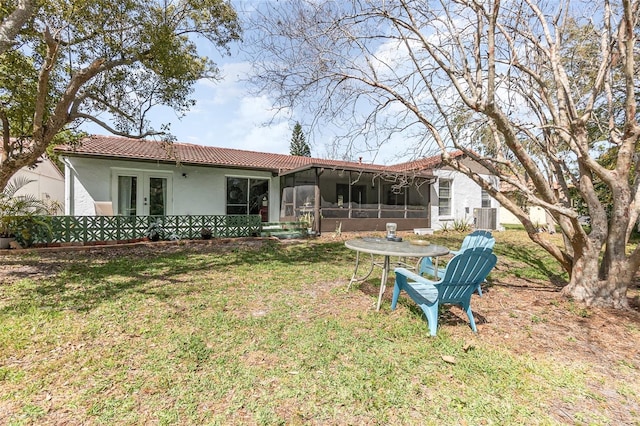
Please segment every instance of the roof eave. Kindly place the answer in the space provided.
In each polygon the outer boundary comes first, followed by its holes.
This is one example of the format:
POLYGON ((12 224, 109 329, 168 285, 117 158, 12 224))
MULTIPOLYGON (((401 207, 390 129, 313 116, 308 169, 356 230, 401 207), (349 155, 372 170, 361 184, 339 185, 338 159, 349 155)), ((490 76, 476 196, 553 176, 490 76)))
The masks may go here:
POLYGON ((431 170, 427 171, 417 171, 413 170, 405 171, 399 171, 390 169, 362 167, 362 164, 358 164, 359 167, 351 167, 339 166, 315 163, 311 163, 292 169, 280 170, 278 174, 280 177, 309 170, 315 168, 320 168, 338 171, 349 171, 380 174, 388 174, 409 175, 434 181, 438 178, 433 174, 431 170))
POLYGON ((255 170, 265 171, 276 174, 280 171, 274 167, 254 166, 250 166, 223 164, 219 164, 207 162, 179 161, 172 159, 156 159, 145 157, 127 156, 112 154, 80 153, 64 150, 62 151, 58 151, 62 157, 77 157, 97 159, 103 159, 107 158, 112 159, 116 159, 124 161, 134 161, 146 163, 177 164, 191 166, 225 168, 232 169, 255 170))
POLYGON ((283 170, 281 169, 278 176, 285 176, 290 174, 304 171, 309 170, 313 168, 318 168, 337 171, 351 171, 358 172, 381 173, 385 172, 385 170, 379 167, 365 167, 367 166, 362 164, 356 163, 352 168, 347 165, 337 165, 318 163, 311 163, 292 169, 283 170))

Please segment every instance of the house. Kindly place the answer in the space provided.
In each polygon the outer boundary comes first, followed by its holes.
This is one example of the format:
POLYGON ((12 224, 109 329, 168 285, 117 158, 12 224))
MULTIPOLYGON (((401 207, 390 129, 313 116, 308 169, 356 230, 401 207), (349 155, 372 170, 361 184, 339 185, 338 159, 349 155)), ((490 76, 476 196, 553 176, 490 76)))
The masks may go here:
POLYGON ((49 205, 53 206, 55 205, 60 206, 59 213, 64 210, 65 192, 65 184, 64 175, 53 161, 44 155, 33 167, 24 167, 17 172, 12 178, 13 180, 21 176, 32 181, 19 189, 16 195, 30 195, 36 198, 44 201, 49 205))
MULTIPOLYGON (((470 224, 480 229, 498 229, 500 223, 500 204, 469 177, 444 164, 439 156, 433 156, 422 159, 393 166, 397 170, 429 170, 436 179, 431 189, 432 198, 434 201, 430 207, 431 227, 435 229, 452 229, 458 223, 470 224)), ((454 158, 459 156, 462 163, 497 188, 499 184, 499 179, 491 174, 487 169, 463 155, 462 151, 455 151, 450 154, 454 158)))
MULTIPOLYGON (((550 232, 555 232, 555 222, 550 214, 546 210, 539 206, 523 205, 523 209, 528 212, 529 218, 536 228, 540 230, 546 230, 550 232)), ((512 213, 502 206, 500 208, 500 225, 522 225, 521 221, 512 213)), ((506 194, 517 194, 519 192, 516 187, 505 182, 500 184, 500 191, 506 194)), ((553 189, 558 190, 557 184, 553 189)), ((533 189, 532 184, 529 184, 532 190, 533 189)))
POLYGON ((458 188, 466 190, 468 184, 445 168, 438 168, 435 159, 433 169, 413 167, 414 163, 389 166, 239 150, 179 143, 167 143, 108 136, 91 136, 75 147, 58 147, 57 151, 65 164, 66 215, 96 215, 96 205, 110 204, 114 215, 232 215, 259 214, 264 222, 295 221, 306 215, 313 218, 313 228, 320 232, 370 230, 384 230, 386 222, 396 222, 399 230, 431 227, 453 219, 461 211, 459 206, 466 206, 468 210, 481 206, 482 195, 477 184, 473 195, 455 192, 458 188), (438 186, 438 175, 449 185, 438 186))

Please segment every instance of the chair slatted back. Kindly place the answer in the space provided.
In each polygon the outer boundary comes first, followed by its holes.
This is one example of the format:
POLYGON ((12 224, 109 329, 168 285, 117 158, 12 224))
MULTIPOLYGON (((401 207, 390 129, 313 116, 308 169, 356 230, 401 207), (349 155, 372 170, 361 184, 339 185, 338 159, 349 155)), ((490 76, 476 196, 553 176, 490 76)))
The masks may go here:
POLYGON ((439 294, 439 298, 442 303, 453 303, 464 299, 469 298, 478 285, 484 281, 497 262, 497 257, 492 252, 492 248, 485 248, 480 247, 468 249, 455 256, 448 264, 445 270, 444 276, 440 282, 436 284, 439 294))
POLYGON ((495 244, 495 239, 489 231, 483 230, 476 230, 470 234, 465 237, 459 250, 457 251, 461 252, 465 250, 470 248, 481 247, 488 248, 492 249, 495 244))

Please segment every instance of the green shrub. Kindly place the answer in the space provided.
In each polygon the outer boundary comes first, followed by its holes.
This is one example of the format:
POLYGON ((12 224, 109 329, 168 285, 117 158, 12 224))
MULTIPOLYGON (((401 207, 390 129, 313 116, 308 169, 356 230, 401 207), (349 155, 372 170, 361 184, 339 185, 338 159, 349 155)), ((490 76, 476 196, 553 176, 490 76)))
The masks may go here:
POLYGON ((453 224, 453 230, 460 232, 466 232, 470 231, 471 227, 471 226, 467 219, 465 218, 460 218, 458 219, 454 219, 453 224))

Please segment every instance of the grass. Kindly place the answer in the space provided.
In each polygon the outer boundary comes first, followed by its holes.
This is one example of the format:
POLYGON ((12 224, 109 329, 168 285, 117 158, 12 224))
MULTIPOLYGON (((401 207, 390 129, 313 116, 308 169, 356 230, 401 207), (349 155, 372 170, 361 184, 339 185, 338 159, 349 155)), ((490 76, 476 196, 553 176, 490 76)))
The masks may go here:
MULTIPOLYGON (((25 279, 0 287, 0 423, 12 425, 44 424, 280 424, 558 424, 548 408, 557 402, 590 394, 586 383, 594 375, 581 363, 559 371, 552 359, 534 359, 477 342, 474 347, 442 330, 436 338, 428 338, 425 320, 411 312, 374 311, 362 303, 376 303, 357 291, 345 292, 354 257, 340 242, 238 250, 215 253, 167 253, 148 258, 79 258, 48 279, 25 279), (454 356, 455 364, 444 362, 442 356, 454 356)), ((516 259, 522 266, 521 274, 532 277, 549 276, 560 279, 563 274, 527 245, 511 249, 499 244, 498 255, 516 259)), ((443 234, 435 242, 457 247, 462 236, 443 234)))

